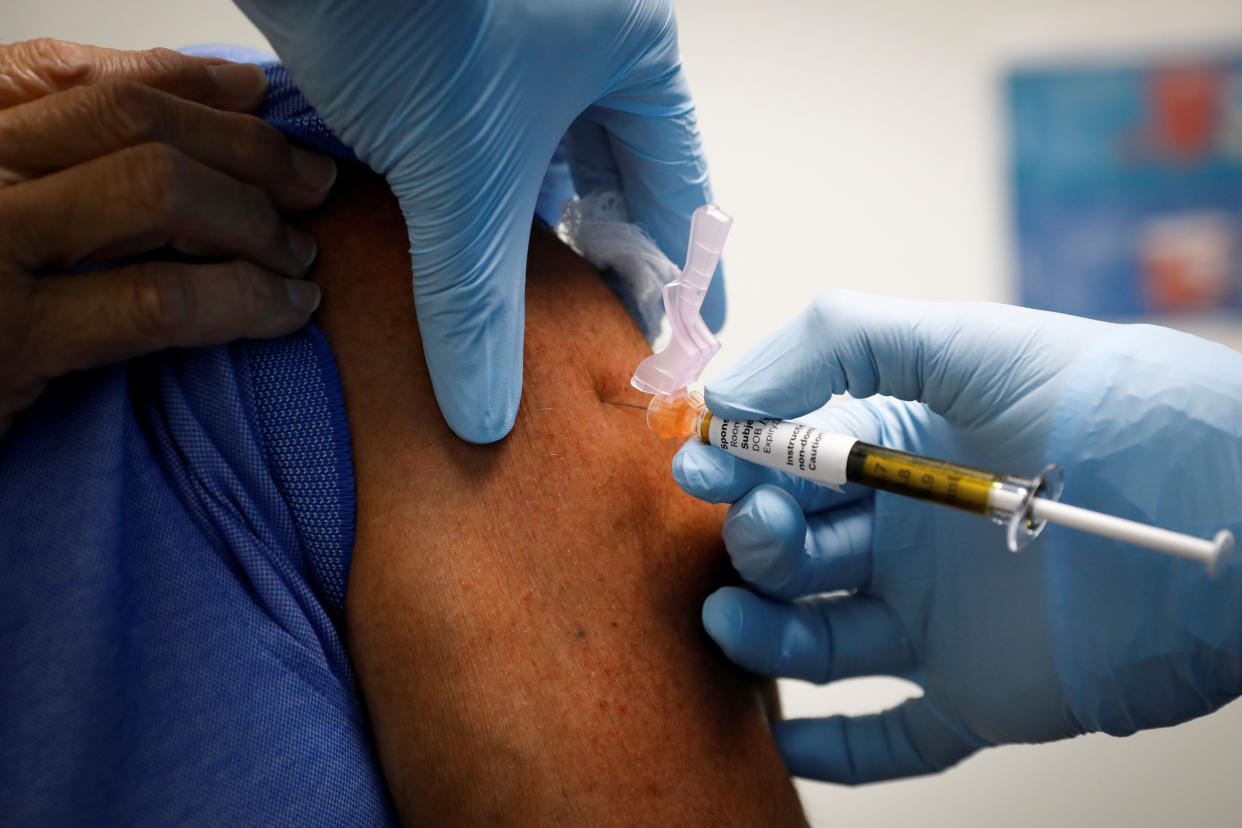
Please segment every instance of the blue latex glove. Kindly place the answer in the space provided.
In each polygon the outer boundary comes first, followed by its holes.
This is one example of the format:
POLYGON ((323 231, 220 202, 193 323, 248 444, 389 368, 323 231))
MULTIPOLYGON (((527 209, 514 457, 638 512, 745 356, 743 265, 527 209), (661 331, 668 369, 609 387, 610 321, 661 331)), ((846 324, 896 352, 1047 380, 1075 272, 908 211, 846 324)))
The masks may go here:
MULTIPOLYGON (((709 597, 702 612, 707 631, 733 660, 756 673, 822 682, 873 673, 906 677, 922 686, 924 694, 880 715, 785 721, 774 726, 777 741, 793 774, 849 784, 935 772, 988 745, 1056 740, 1095 730, 1122 735, 1206 715, 1242 692, 1242 565, 1235 554, 1213 581, 1199 564, 1052 526, 1018 556, 1005 551, 1003 529, 978 516, 851 485, 842 494, 754 466, 696 442, 681 449, 673 471, 685 491, 710 501, 732 501, 723 534, 734 565, 756 592, 728 586, 709 597)), ((998 305, 917 303, 849 293, 828 294, 707 386, 707 403, 715 414, 728 418, 794 417, 874 443, 1018 475, 1035 475, 1048 461, 1065 464, 1065 502, 1206 537, 1226 527, 1242 538, 1242 353, 1153 325, 1122 326, 998 305), (831 394, 847 391, 856 398, 823 407, 831 394)))
MULTIPOLYGON (((670 0, 542 0, 536 3, 483 0, 237 0, 237 4, 268 38, 311 104, 361 159, 388 179, 407 220, 412 254, 414 295, 429 372, 444 416, 457 435, 476 443, 502 438, 512 427, 521 393, 525 269, 530 225, 545 170, 563 137, 577 191, 623 190, 632 220, 644 227, 674 264, 684 261, 691 213, 711 197, 692 101, 680 64, 675 20, 670 0)), ((702 310, 705 321, 716 330, 725 317, 722 279, 716 278, 702 310)))

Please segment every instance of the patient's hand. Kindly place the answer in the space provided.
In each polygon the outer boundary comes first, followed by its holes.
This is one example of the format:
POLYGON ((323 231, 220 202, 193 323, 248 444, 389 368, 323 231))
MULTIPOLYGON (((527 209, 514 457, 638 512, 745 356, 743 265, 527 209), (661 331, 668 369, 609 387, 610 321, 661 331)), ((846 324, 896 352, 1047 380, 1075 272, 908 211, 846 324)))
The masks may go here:
POLYGON ((258 67, 158 50, 126 52, 47 40, 0 45, 0 434, 16 412, 28 406, 56 376, 173 346, 182 347, 285 334, 304 325, 319 299, 314 285, 301 281, 315 255, 314 239, 281 220, 276 209, 303 210, 323 203, 336 171, 330 160, 290 145, 276 129, 245 113, 262 103, 265 80, 258 67), (84 260, 118 258, 141 253, 151 254, 146 261, 92 273, 67 273, 84 260), (166 247, 181 253, 210 255, 221 260, 188 264, 157 253, 166 247))
POLYGON ((347 602, 348 639, 391 792, 405 822, 435 824, 494 821, 582 824, 802 824, 799 804, 768 731, 763 686, 726 663, 698 626, 702 599, 730 576, 718 537, 723 512, 681 494, 668 471, 675 444, 659 442, 646 430, 643 412, 611 404, 612 400, 645 405, 646 398, 628 387, 628 376, 649 348, 624 309, 591 269, 544 231, 533 232, 528 269, 524 394, 515 429, 507 440, 491 446, 468 445, 455 437, 439 415, 422 356, 410 294, 405 226, 380 178, 351 173, 312 225, 321 247, 317 276, 327 296, 321 318, 341 369, 352 435, 358 500, 358 529, 347 602))

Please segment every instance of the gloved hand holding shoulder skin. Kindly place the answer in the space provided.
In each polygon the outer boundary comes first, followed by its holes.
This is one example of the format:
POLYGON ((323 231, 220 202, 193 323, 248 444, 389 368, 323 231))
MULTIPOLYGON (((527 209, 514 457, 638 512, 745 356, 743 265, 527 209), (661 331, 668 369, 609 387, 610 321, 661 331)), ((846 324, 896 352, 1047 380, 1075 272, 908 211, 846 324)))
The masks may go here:
MULTIPOLYGON (((711 198, 692 102, 680 64, 674 15, 670 0, 424 0, 412 3, 393 0, 236 0, 268 38, 310 102, 360 158, 388 179, 406 217, 411 245, 414 297, 429 370, 440 409, 456 434, 472 442, 492 442, 509 433, 521 394, 525 264, 530 223, 545 170, 563 137, 578 193, 623 190, 632 220, 644 227, 674 263, 684 260, 691 212, 711 198)), ((713 330, 724 321, 723 287, 718 277, 702 309, 713 330)))
MULTIPOLYGON (((728 586, 706 599, 704 626, 731 659, 755 673, 825 682, 860 675, 898 675, 922 685, 923 694, 879 715, 784 721, 774 727, 778 743, 793 774, 850 784, 936 772, 989 745, 1051 741, 1097 730, 1117 735, 1178 723, 1211 712, 1242 693, 1242 561, 1230 558, 1213 579, 1196 563, 1050 525, 1027 550, 1014 556, 1004 547, 1003 528, 971 514, 851 485, 842 494, 737 460, 714 448, 690 442, 674 460, 674 474, 684 490, 709 501, 732 502, 723 532, 732 562, 754 591, 728 586)), ((869 442, 1018 475, 1035 475, 1050 461, 1064 464, 1067 502, 1207 538, 1221 528, 1242 531, 1242 354, 1191 336, 1148 325, 1117 325, 999 305, 924 303, 831 292, 707 386, 707 404, 716 415, 729 418, 792 417, 869 442), (855 398, 823 407, 831 395, 847 392, 855 398)))

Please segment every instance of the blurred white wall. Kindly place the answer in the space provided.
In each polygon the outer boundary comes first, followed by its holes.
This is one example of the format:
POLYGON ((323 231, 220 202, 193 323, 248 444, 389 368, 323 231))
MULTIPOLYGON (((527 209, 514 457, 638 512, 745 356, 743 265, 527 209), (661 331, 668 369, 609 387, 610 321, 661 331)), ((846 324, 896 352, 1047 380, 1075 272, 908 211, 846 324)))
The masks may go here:
MULTIPOLYGON (((1235 0, 837 0, 678 0, 682 46, 696 97, 719 202, 737 218, 727 251, 731 313, 720 365, 784 321, 826 287, 849 287, 917 298, 1006 300, 1015 295, 1009 265, 999 72, 1016 58, 1242 43, 1242 5, 1235 0)), ((957 826, 1242 825, 1242 789, 1234 787, 1242 748, 1242 704, 1195 723, 1120 740, 1095 735, 1051 746, 1004 748, 983 753, 940 777, 853 789, 806 783, 799 786, 815 824, 957 826)), ((105 4, 80 0, 0 0, 0 41, 45 35, 128 48, 216 41, 263 45, 262 38, 226 0, 118 0, 105 4)), ((783 689, 790 715, 875 711, 904 698, 908 684, 872 678, 816 690, 791 683, 783 689)), ((1235 324, 1223 323, 1198 329, 1237 346, 1242 340, 1235 324)))

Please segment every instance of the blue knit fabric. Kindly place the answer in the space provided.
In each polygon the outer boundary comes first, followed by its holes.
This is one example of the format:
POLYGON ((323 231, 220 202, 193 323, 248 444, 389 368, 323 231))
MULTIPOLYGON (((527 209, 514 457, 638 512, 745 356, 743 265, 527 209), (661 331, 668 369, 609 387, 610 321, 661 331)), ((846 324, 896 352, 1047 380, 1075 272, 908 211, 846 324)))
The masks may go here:
POLYGON ((357 161, 355 154, 346 147, 306 100, 276 56, 260 50, 225 44, 205 44, 182 49, 185 53, 207 57, 219 57, 234 61, 255 63, 263 68, 268 80, 265 102, 261 110, 256 114, 288 135, 317 150, 341 158, 357 161))
MULTIPOLYGON (((318 330, 310 326, 283 339, 164 353, 61 378, 0 439, 0 731, 0 823, 7 825, 385 825, 395 823, 339 629, 354 535, 352 460, 339 380, 329 347, 318 330)), ((270 64, 266 118, 304 143, 346 158, 348 153, 307 106, 279 65, 270 64)))

